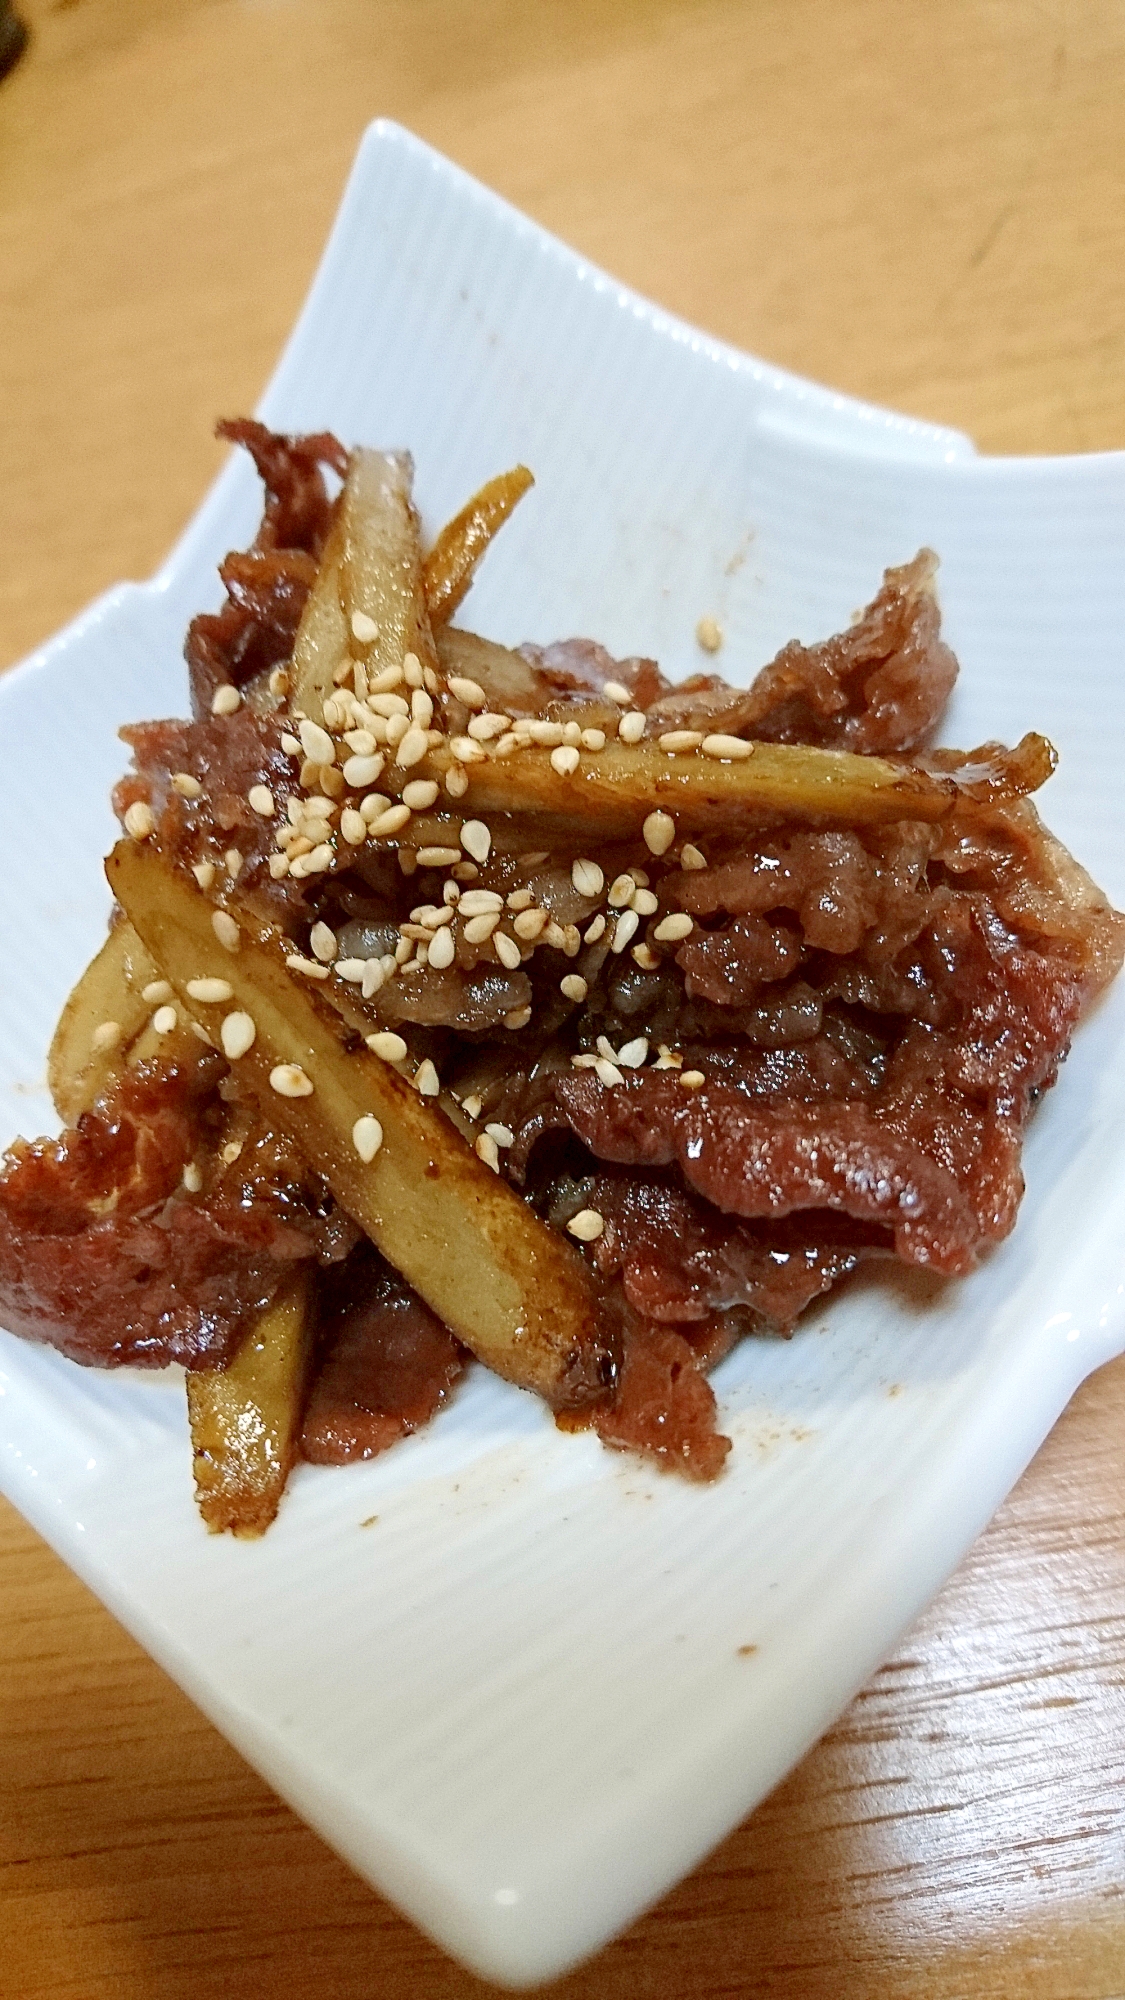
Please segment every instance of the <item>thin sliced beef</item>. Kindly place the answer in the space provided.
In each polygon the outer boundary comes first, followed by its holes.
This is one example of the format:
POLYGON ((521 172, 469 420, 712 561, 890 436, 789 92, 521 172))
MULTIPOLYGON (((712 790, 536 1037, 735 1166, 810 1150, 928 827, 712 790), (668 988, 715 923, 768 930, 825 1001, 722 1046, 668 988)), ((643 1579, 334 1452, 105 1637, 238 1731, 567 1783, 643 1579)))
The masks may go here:
POLYGON ((345 1265, 322 1281, 319 1300, 321 1355, 301 1438, 302 1456, 321 1464, 373 1457, 406 1434, 425 1426, 448 1396, 465 1366, 465 1355, 453 1336, 371 1245, 362 1244, 352 1254, 345 1265))

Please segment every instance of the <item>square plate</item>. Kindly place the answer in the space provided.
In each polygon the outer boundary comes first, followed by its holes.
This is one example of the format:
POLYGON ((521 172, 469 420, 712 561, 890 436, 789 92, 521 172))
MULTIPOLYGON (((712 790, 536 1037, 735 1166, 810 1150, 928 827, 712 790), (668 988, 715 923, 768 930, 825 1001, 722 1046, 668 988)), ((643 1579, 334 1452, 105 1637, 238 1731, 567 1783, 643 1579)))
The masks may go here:
MULTIPOLYGON (((553 1428, 545 1408, 478 1369, 433 1427, 368 1466, 298 1469, 277 1524, 259 1545, 208 1538, 193 1508, 183 1388, 176 1375, 96 1374, 0 1333, 0 1486, 262 1774, 358 1869, 453 1954, 487 1978, 518 1986, 559 1974, 626 1925, 742 1818, 839 1712, 979 1533, 1086 1372, 1125 1346, 1125 984, 1087 1022, 1026 1146, 1028 1193, 1016 1232, 971 1279, 934 1289, 902 1275, 857 1281, 807 1317, 792 1342, 746 1341, 714 1378, 735 1452, 719 1484, 699 1491, 553 1428)), ((311 295, 261 409, 274 425, 413 449, 426 525, 433 530, 486 475, 523 458, 539 482, 487 562, 466 621, 508 642, 588 632, 619 653, 653 653, 674 674, 698 664, 692 631, 704 611, 724 625, 726 673, 744 681, 788 638, 833 632, 921 542, 939 549, 946 628, 964 669, 944 739, 971 743, 1043 728, 1061 749, 1046 814, 1119 903, 1125 895, 1121 815, 1124 454, 1049 460, 984 460, 963 436, 857 404, 740 355, 673 320, 599 273, 405 132, 382 123, 367 134, 311 295)), ((150 583, 114 589, 0 685, 5 738, 22 746, 0 797, 0 824, 29 860, 0 884, 9 973, 0 1002, 0 1135, 57 1128, 41 1078, 50 1023, 102 933, 108 900, 99 860, 115 837, 107 792, 124 759, 114 731, 126 719, 186 711, 181 635, 192 612, 220 600, 214 563, 254 531, 259 491, 249 465, 232 459, 169 561, 150 583), (63 778, 70 804, 65 846, 49 809, 63 778)))

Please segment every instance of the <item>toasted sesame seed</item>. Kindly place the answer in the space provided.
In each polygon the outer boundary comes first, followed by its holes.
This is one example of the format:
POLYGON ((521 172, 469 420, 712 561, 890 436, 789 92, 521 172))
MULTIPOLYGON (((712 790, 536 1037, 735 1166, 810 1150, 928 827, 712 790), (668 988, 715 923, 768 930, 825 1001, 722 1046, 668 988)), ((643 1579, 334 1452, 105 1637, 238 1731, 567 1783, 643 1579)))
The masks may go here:
POLYGON ((285 697, 289 691, 289 675, 284 667, 275 667, 270 673, 268 680, 268 689, 271 695, 278 697, 285 697))
POLYGON ((213 1040, 205 1028, 192 1019, 188 1024, 189 1032, 208 1047, 214 1047, 213 1040))
POLYGON ((627 706, 632 698, 629 691, 622 683, 615 681, 606 681, 602 691, 607 699, 621 706, 627 706))
POLYGON ((634 894, 637 886, 632 875, 628 873, 623 873, 614 880, 608 892, 608 901, 611 907, 623 908, 629 904, 634 894))
POLYGON ((449 692, 465 706, 472 709, 483 709, 486 705, 486 696, 483 689, 474 681, 465 677, 452 676, 448 682, 449 692))
POLYGON ((563 726, 563 744, 570 747, 577 747, 581 744, 582 732, 580 724, 575 720, 568 720, 563 726))
POLYGON ((565 734, 563 725, 557 721, 545 719, 535 719, 526 723, 525 730, 531 741, 542 747, 556 747, 563 744, 565 734))
POLYGON ((487 912, 471 918, 464 925, 464 934, 466 942, 473 945, 482 944, 488 940, 499 923, 500 912, 487 912))
POLYGON ((573 775, 578 768, 580 760, 578 749, 572 745, 565 745, 551 751, 550 762, 553 769, 561 776, 573 775))
POLYGON ((421 728, 428 729, 433 720, 434 706, 432 698, 424 688, 417 688, 412 692, 410 709, 412 721, 421 728))
POLYGON ((705 652, 714 653, 719 650, 723 642, 722 630, 714 618, 708 614, 698 620, 695 632, 697 643, 705 652))
POLYGON ((489 742, 503 735, 511 726, 511 718, 506 713, 487 711, 472 717, 467 726, 469 738, 479 743, 489 742))
POLYGON ((474 1150, 477 1156, 489 1167, 495 1172, 499 1174, 499 1152, 495 1140, 486 1132, 477 1137, 474 1143, 474 1150))
POLYGON ((461 847, 477 862, 482 865, 487 861, 491 846, 491 831, 485 822, 475 819, 465 821, 461 827, 459 836, 461 847))
POLYGON ((334 856, 332 847, 327 842, 317 845, 302 861, 303 871, 307 874, 323 872, 329 869, 332 863, 334 856))
POLYGON ((369 793, 361 800, 359 809, 361 814, 368 826, 391 807, 391 801, 389 796, 377 793, 369 793))
POLYGON ((487 754, 480 745, 467 735, 450 738, 449 750, 452 756, 460 763, 465 764, 484 760, 487 754))
POLYGON ((352 1141, 356 1152, 364 1163, 370 1163, 378 1152, 383 1142, 383 1129, 378 1119, 372 1114, 365 1114, 356 1120, 352 1129, 352 1141))
POLYGON ((506 899, 507 908, 513 912, 525 911, 532 907, 534 900, 531 890, 525 887, 521 887, 509 893, 506 899))
POLYGON ((403 671, 401 665, 394 663, 382 669, 368 680, 368 696, 369 702, 374 697, 383 695, 398 687, 403 682, 403 671))
POLYGON ((474 917, 494 912, 499 913, 503 910, 503 897, 496 891, 484 889, 467 889, 460 894, 459 908, 462 915, 468 917, 474 917))
POLYGON ((612 1088, 624 1083, 624 1077, 622 1072, 615 1063, 600 1055, 595 1060, 592 1066, 596 1075, 605 1087, 612 1088))
POLYGON ((566 1225, 567 1231, 581 1242, 593 1242, 601 1236, 605 1227, 603 1215, 596 1210, 587 1208, 576 1213, 566 1225))
POLYGON ((397 804, 384 811, 369 824, 369 833, 374 838, 389 837, 405 828, 411 817, 410 808, 402 804, 397 804))
POLYGON ((357 790, 364 790, 374 785, 383 771, 386 759, 382 753, 354 753, 343 763, 342 772, 346 785, 357 790))
POLYGON ((211 702, 211 713, 216 716, 226 716, 234 713, 241 706, 241 695, 238 689, 231 684, 224 684, 217 689, 211 702))
POLYGON ((354 728, 345 733, 343 741, 355 756, 370 756, 377 752, 377 740, 371 731, 365 728, 354 728))
POLYGON ((740 761, 749 758, 753 753, 754 747, 753 743, 729 734, 718 733, 704 737, 701 746, 702 753, 709 758, 727 761, 740 761))
POLYGON ((657 954, 653 952, 646 942, 632 947, 631 955, 635 963, 644 971, 653 971, 658 969, 661 962, 657 954))
POLYGON ((469 787, 468 773, 456 763, 446 772, 444 781, 447 794, 453 798, 460 798, 464 796, 469 787))
POLYGON ((531 1005, 527 1004, 512 1010, 502 1017, 505 1029, 511 1031, 518 1031, 527 1025, 531 1018, 532 1010, 531 1005))
POLYGON ((329 978, 329 968, 299 953, 292 953, 285 956, 285 966, 289 970, 314 979, 323 980, 329 978))
POLYGON ((520 966, 522 954, 519 946, 514 939, 502 931, 497 930, 493 933, 492 942, 497 958, 507 969, 514 970, 520 966))
POLYGON ((220 1037, 223 1051, 229 1060, 237 1060, 248 1052, 256 1039, 256 1025, 250 1014, 241 1009, 225 1016, 221 1024, 220 1037))
MULTIPOLYGON (((387 976, 386 967, 382 959, 372 957, 363 962, 361 973, 361 990, 363 999, 370 999, 381 990, 387 976)), ((392 964, 397 966, 397 960, 392 956, 392 964)))
POLYGON ((239 1158, 243 1148, 243 1142, 239 1140, 233 1140, 228 1142, 221 1148, 220 1159, 226 1165, 231 1165, 239 1158))
POLYGON ((204 1004, 221 1004, 233 998, 233 990, 228 981, 219 978, 203 977, 187 981, 186 990, 189 997, 204 1004))
POLYGON ((703 741, 703 732, 688 730, 664 732, 658 739, 658 745, 661 750, 671 754, 684 754, 698 749, 703 741))
POLYGON ((143 987, 141 996, 145 1003, 152 1006, 156 1006, 169 1001, 173 998, 173 988, 167 980, 160 979, 150 982, 143 987))
POLYGON ((283 1064, 276 1067, 271 1071, 269 1080, 272 1088, 277 1094, 289 1098, 298 1098, 307 1096, 313 1093, 314 1085, 299 1064, 283 1064))
POLYGON ((203 788, 198 779, 186 772, 177 772, 172 775, 171 782, 173 788, 179 795, 188 800, 197 800, 202 794, 203 788))
POLYGON ((629 745, 639 742, 645 733, 647 719, 643 711, 633 709, 627 711, 621 718, 618 724, 618 738, 629 745))
POLYGON ((512 927, 518 937, 526 941, 532 941, 540 936, 549 921, 547 911, 537 908, 528 908, 515 915, 512 927))
POLYGON ((575 1003, 581 1003, 586 999, 588 992, 588 985, 586 980, 577 974, 567 974, 560 982, 560 990, 567 999, 575 1003))
POLYGON ((353 611, 350 622, 352 634, 360 644, 371 645, 377 641, 379 634, 379 628, 375 620, 366 613, 358 609, 353 611))
POLYGON ((91 1036, 91 1049, 97 1053, 107 1053, 118 1045, 122 1037, 123 1030, 119 1022, 107 1019, 96 1027, 91 1036))
POLYGON ((213 863, 207 861, 192 865, 192 872, 200 889, 205 891, 211 888, 215 878, 216 870, 213 863))
POLYGON ((611 947, 612 953, 619 954, 630 944, 638 929, 640 920, 636 912, 627 908, 616 920, 611 947))
POLYGON ((404 723, 409 721, 409 703, 400 693, 394 692, 369 694, 367 706, 374 716, 383 718, 385 722, 401 719, 404 723))
POLYGON ((236 880, 242 868, 244 859, 242 852, 233 846, 224 853, 224 865, 231 880, 236 880))
POLYGON ((399 847, 396 858, 400 873, 407 879, 416 872, 417 864, 417 858, 414 850, 403 847, 399 847))
POLYGON ((702 1086, 705 1081, 704 1073, 698 1070, 681 1070, 678 1080, 681 1086, 690 1090, 695 1090, 702 1086))
POLYGON ((178 1024, 178 1014, 174 1005, 165 1005, 158 1008, 153 1015, 151 1024, 153 1029, 157 1034, 164 1035, 172 1032, 178 1024))
POLYGON ((583 934, 583 942, 587 944, 593 944, 599 941, 606 929, 606 917, 599 913, 592 921, 583 934))
POLYGON ((237 922, 227 911, 219 909, 212 913, 211 922, 213 931, 219 943, 227 950, 233 953, 238 950, 241 942, 241 933, 237 922))
POLYGON ((407 651, 403 659, 403 675, 407 685, 413 688, 421 688, 423 681, 423 673, 421 663, 414 651, 407 651))
POLYGON ((124 824, 126 832, 135 840, 142 841, 148 838, 154 830, 154 817, 150 806, 142 801, 136 801, 128 807, 124 815, 124 824))
POLYGON ((416 725, 412 725, 403 734, 397 745, 395 761, 400 768, 410 768, 419 762, 427 753, 429 746, 425 730, 416 725))
POLYGON ((350 807, 343 809, 340 822, 340 830, 343 838, 347 844, 358 847, 364 845, 367 835, 367 825, 359 811, 350 807))
POLYGON ((314 764, 320 766, 332 765, 335 761, 336 751, 335 744, 326 730, 310 719, 306 718, 301 720, 298 726, 299 738, 306 757, 314 764))
POLYGON ((708 865, 706 857, 698 847, 690 843, 685 843, 681 851, 680 859, 681 867, 686 872, 705 870, 708 865))
POLYGON ((636 1068, 642 1067, 647 1059, 650 1045, 644 1036, 632 1039, 621 1047, 617 1054, 618 1063, 627 1067, 636 1068))
POLYGON ((395 1063, 404 1059, 407 1053, 407 1044, 403 1037, 391 1031, 380 1031, 366 1037, 366 1046, 384 1061, 395 1063))
POLYGON ((650 889, 638 887, 631 900, 630 906, 639 916, 646 917, 655 914, 659 906, 658 898, 650 889))
POLYGON ((605 747, 606 737, 604 730, 590 727, 582 730, 580 736, 581 745, 587 750, 593 752, 599 752, 605 747))
POLYGON ((452 865, 460 858, 459 849, 445 846, 427 846, 417 850, 418 864, 424 868, 444 868, 452 865))
POLYGON ((411 780, 403 787, 402 800, 415 812, 426 811, 435 804, 439 794, 439 786, 434 780, 411 780))
POLYGON ((643 824, 642 830, 644 841, 650 852, 659 857, 666 853, 675 838, 675 822, 669 814, 658 810, 648 815, 643 824))
POLYGON ((433 1061, 427 1058, 422 1061, 415 1073, 413 1080, 414 1087, 422 1096, 433 1097, 439 1095, 441 1086, 438 1073, 433 1061))
POLYGON ((672 913, 656 926, 652 934, 655 940, 660 943, 677 943, 688 937, 694 928, 693 919, 685 913, 672 913))
POLYGON ((485 1133, 494 1140, 498 1147, 509 1148, 514 1144, 514 1132, 501 1122, 492 1122, 485 1125, 485 1133))
POLYGON ((444 928, 435 934, 429 948, 429 963, 436 969, 444 969, 452 964, 455 956, 455 942, 450 928, 444 928))
POLYGON ((182 1185, 187 1193, 199 1193, 203 1185, 203 1174, 198 1162, 190 1161, 185 1164, 182 1173, 182 1185))
POLYGON ((658 1058, 654 1066, 657 1069, 682 1069, 683 1057, 678 1051, 674 1051, 667 1045, 660 1044, 658 1048, 658 1058))
POLYGON ((276 802, 267 785, 251 786, 247 796, 251 809, 261 817, 272 818, 276 811, 276 802))
POLYGON ((281 737, 281 747, 285 754, 291 757, 303 755, 300 740, 289 732, 284 732, 281 737))
POLYGON ((572 863, 571 872, 572 884, 579 895, 591 899, 601 895, 604 885, 604 872, 595 861, 579 857, 572 863))
POLYGON ((346 708, 337 696, 328 696, 323 703, 323 716, 325 726, 330 730, 339 730, 346 726, 347 720, 347 713, 346 708))

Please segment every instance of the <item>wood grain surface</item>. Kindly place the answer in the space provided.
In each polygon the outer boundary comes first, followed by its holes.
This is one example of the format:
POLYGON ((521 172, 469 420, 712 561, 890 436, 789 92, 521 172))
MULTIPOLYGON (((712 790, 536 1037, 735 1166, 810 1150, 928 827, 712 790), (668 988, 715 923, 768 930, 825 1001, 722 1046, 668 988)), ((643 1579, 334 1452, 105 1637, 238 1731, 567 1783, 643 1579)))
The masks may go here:
MULTIPOLYGON (((0 94, 0 665, 15 659, 110 582, 150 572, 190 514, 219 462, 212 419, 254 403, 306 288, 363 125, 394 115, 614 272, 678 312, 769 358, 863 395, 966 428, 990 450, 1067 452, 1125 445, 1125 7, 1039 0, 543 0, 21 0, 33 43, 0 94)), ((694 2000, 731 1995, 840 2000, 1120 2000, 1125 1984, 1125 1360, 1088 1382, 993 1525, 901 1649, 807 1761, 695 1875, 594 1963, 551 1990, 562 2000, 694 2000)), ((0 1994, 31 2000, 216 2000, 219 1995, 464 2000, 489 1990, 442 1958, 293 1817, 9 1509, 0 1512, 0 1994)))

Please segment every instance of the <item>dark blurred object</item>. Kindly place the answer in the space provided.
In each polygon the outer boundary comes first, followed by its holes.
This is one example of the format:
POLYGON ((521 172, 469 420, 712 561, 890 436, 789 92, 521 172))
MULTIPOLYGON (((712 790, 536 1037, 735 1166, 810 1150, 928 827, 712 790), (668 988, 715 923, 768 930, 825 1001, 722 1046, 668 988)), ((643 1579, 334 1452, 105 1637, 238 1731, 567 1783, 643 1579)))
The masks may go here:
POLYGON ((7 0, 0 0, 0 79, 16 64, 27 43, 28 35, 26 27, 7 0))

